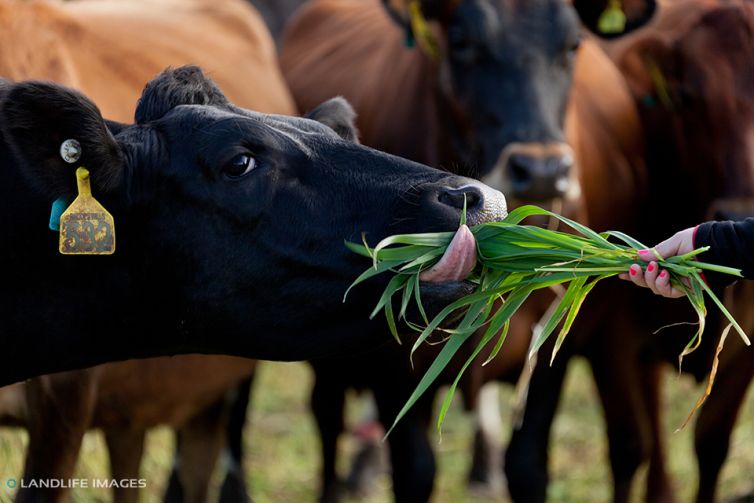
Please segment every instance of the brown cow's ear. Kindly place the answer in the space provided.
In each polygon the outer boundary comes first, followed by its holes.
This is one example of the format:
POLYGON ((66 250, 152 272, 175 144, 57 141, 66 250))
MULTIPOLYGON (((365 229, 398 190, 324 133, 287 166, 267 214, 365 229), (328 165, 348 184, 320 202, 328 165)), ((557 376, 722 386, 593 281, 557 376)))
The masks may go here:
POLYGON ((667 87, 668 81, 674 79, 675 69, 673 63, 674 59, 671 54, 673 48, 664 38, 656 37, 650 37, 639 41, 623 54, 617 63, 633 95, 641 99, 668 99, 668 91, 667 87), (656 96, 659 92, 663 96, 656 96))
POLYGON ((55 84, 43 82, 26 82, 8 86, 0 103, 0 125, 3 137, 30 183, 52 199, 62 196, 73 196, 76 192, 76 167, 83 166, 90 170, 94 191, 109 191, 121 184, 123 175, 124 155, 108 128, 95 104, 78 92, 55 84), (61 155, 61 145, 67 140, 74 140, 80 144, 79 155, 68 155, 72 163, 66 162, 61 155))
MULTIPOLYGON (((432 19, 439 18, 457 2, 452 0, 421 0, 420 3, 422 14, 428 19, 432 19)), ((381 0, 386 9, 394 15, 398 15, 401 19, 408 20, 409 5, 412 0, 381 0)))
POLYGON ((656 0, 573 0, 573 4, 586 28, 596 35, 602 38, 617 38, 645 25, 652 19, 657 9, 656 0), (614 24, 609 22, 609 15, 623 16, 624 22, 619 24, 617 29, 614 24), (614 29, 605 29, 611 25, 614 29))
POLYGON ((355 123, 356 114, 352 107, 347 100, 341 97, 336 97, 321 104, 306 115, 306 118, 319 122, 333 129, 341 138, 355 143, 359 143, 358 137, 359 133, 355 123))

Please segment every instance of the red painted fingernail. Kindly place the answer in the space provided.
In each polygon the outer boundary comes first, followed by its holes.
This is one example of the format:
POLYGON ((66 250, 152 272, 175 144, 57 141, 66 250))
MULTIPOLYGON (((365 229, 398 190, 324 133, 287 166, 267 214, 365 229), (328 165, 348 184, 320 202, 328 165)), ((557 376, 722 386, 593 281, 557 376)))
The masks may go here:
POLYGON ((652 272, 654 269, 654 264, 652 263, 650 263, 647 268, 648 273, 649 272, 652 272))
POLYGON ((644 250, 638 250, 638 253, 642 255, 648 253, 649 253, 650 250, 646 249, 642 249, 644 250))
POLYGON ((635 276, 637 274, 637 270, 636 270, 635 266, 632 265, 629 270, 630 274, 633 276, 635 276))
POLYGON ((660 273, 660 277, 664 278, 667 274, 668 273, 664 270, 660 273))

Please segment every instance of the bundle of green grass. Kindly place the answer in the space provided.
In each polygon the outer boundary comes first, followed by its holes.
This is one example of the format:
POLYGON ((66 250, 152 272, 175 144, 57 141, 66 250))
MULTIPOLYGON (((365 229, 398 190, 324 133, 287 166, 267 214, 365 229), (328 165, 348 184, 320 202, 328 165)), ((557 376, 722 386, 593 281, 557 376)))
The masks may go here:
MULTIPOLYGON (((397 418, 396 423, 434 381, 465 342, 477 331, 483 334, 446 396, 437 422, 440 428, 462 374, 485 347, 493 343, 488 362, 497 355, 507 335, 510 319, 534 291, 562 284, 566 286, 564 294, 532 343, 530 357, 534 355, 548 338, 560 327, 551 356, 554 359, 587 296, 599 281, 626 272, 631 264, 637 263, 637 251, 648 247, 623 233, 614 231, 598 233, 579 223, 535 206, 522 206, 511 212, 504 220, 477 225, 470 229, 476 244, 476 260, 467 279, 475 285, 474 291, 447 306, 430 321, 421 303, 421 283, 445 255, 451 243, 469 232, 462 217, 459 232, 396 235, 386 238, 373 248, 365 244, 346 243, 351 250, 372 259, 373 265, 355 280, 352 287, 378 274, 394 273, 372 313, 372 318, 384 310, 390 330, 399 341, 398 325, 401 321, 418 333, 411 354, 426 341, 430 335, 439 331, 447 337, 443 347, 397 418), (574 230, 577 235, 520 223, 530 216, 544 216, 557 219, 574 230), (413 302, 424 321, 417 325, 406 318, 407 309, 413 302), (465 314, 456 322, 459 311, 465 314), (452 328, 443 327, 447 322, 452 328), (394 305, 399 307, 396 315, 394 305)), ((669 272, 671 284, 685 293, 698 318, 698 329, 679 357, 679 366, 683 357, 698 347, 705 325, 706 311, 704 293, 714 302, 730 322, 723 334, 719 349, 732 326, 748 344, 747 335, 700 276, 704 269, 741 277, 740 270, 697 261, 695 257, 709 248, 700 248, 686 254, 665 259, 657 257, 658 264, 669 272)), ((694 409, 698 408, 709 393, 716 369, 716 358, 707 391, 694 409)))

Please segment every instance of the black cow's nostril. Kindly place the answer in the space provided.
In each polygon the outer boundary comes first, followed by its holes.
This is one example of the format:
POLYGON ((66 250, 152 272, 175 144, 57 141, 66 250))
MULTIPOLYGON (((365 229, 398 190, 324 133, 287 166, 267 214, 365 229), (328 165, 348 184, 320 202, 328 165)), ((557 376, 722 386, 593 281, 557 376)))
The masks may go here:
POLYGON ((511 180, 516 187, 524 187, 529 185, 532 180, 532 171, 529 161, 527 163, 528 157, 513 154, 508 161, 509 172, 511 180))
POLYGON ((573 164, 573 157, 569 154, 553 156, 533 156, 522 154, 513 154, 508 159, 506 168, 510 183, 510 195, 524 199, 537 200, 545 200, 565 195, 569 191, 570 181, 569 173, 573 164))
POLYGON ((482 206, 484 203, 484 197, 481 190, 477 187, 470 185, 456 188, 446 187, 439 192, 438 199, 442 204, 460 209, 464 208, 464 201, 468 210, 482 206))

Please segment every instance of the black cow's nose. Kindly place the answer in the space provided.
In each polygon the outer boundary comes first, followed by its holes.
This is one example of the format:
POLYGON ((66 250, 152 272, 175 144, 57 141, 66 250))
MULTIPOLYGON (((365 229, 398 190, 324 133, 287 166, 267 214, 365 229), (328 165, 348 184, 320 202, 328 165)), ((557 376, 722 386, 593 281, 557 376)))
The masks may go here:
POLYGON ((536 157, 523 154, 514 154, 509 157, 506 167, 511 184, 511 196, 522 199, 537 200, 544 200, 564 196, 570 187, 569 175, 573 164, 573 158, 570 154, 542 157, 536 157))
POLYGON ((467 211, 472 211, 484 205, 484 195, 482 191, 479 187, 472 185, 466 185, 459 187, 445 187, 441 188, 437 199, 444 204, 459 209, 463 209, 465 204, 467 211))
POLYGON ((468 225, 473 225, 490 220, 498 220, 504 218, 507 213, 507 208, 505 198, 503 194, 478 181, 468 178, 453 176, 448 176, 437 181, 426 184, 422 186, 420 207, 426 221, 439 226, 438 230, 445 230, 457 226, 464 207, 464 199, 466 204, 466 214, 468 225))

